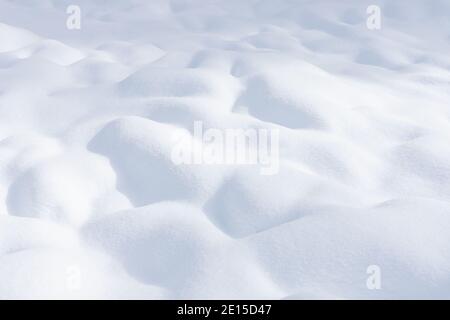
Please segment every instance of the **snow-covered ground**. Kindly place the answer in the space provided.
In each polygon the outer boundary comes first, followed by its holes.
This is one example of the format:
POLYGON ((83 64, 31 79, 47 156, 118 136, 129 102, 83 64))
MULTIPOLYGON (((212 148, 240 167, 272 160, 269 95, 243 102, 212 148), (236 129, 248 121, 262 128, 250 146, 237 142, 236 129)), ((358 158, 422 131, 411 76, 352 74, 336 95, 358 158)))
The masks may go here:
POLYGON ((450 298, 450 2, 446 0, 328 0, 0 0, 0 298, 104 298, 108 299, 249 298, 253 299, 450 298), (216 146, 220 139, 204 140, 196 135, 196 124, 207 132, 219 134, 238 129, 275 136, 269 143, 274 169, 267 175, 258 163, 174 161, 174 150, 181 145, 216 146))

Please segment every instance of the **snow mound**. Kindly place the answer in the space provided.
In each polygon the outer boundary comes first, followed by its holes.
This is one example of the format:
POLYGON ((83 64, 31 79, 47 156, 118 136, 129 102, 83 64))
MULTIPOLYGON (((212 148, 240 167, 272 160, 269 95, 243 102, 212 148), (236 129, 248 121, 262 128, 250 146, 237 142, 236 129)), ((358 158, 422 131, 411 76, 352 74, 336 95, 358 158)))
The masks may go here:
POLYGON ((0 299, 221 299, 342 299, 449 298, 450 268, 450 114, 450 28, 448 0, 380 0, 381 29, 370 30, 367 25, 369 1, 245 0, 128 0, 114 2, 79 0, 82 29, 70 30, 66 27, 68 1, 0 1, 0 299), (259 133, 256 146, 244 139, 250 152, 264 150, 262 135, 275 132, 277 138, 269 148, 276 155, 271 174, 261 174, 262 163, 227 162, 220 158, 227 132, 259 133), (179 152, 186 145, 202 157, 187 158, 179 152), (379 271, 380 287, 370 287, 373 271, 379 271))
POLYGON ((32 32, 18 28, 2 23, 0 23, 0 37, 2 40, 0 46, 0 53, 5 53, 5 52, 17 50, 34 43, 39 40, 39 37, 33 34, 32 32))

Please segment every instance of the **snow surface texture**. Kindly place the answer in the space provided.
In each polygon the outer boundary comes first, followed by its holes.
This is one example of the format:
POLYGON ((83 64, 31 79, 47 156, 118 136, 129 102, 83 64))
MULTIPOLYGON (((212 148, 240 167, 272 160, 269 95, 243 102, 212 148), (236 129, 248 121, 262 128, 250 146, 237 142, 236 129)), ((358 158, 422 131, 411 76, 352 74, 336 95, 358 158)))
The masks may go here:
POLYGON ((114 1, 92 0, 0 0, 0 298, 127 298, 150 299, 183 298, 318 298, 450 298, 450 18, 449 0, 417 1, 364 0, 344 1, 268 0, 134 0, 114 1), (278 174, 263 176, 255 166, 176 165, 170 160, 171 135, 177 127, 191 134, 194 121, 202 121, 207 128, 258 128, 280 130, 280 166, 278 174), (369 30, 366 25, 368 5, 381 6, 381 30, 369 30), (68 5, 81 7, 81 30, 69 30, 66 26, 68 5), (367 269, 374 265, 381 269, 381 289, 369 291, 367 269))

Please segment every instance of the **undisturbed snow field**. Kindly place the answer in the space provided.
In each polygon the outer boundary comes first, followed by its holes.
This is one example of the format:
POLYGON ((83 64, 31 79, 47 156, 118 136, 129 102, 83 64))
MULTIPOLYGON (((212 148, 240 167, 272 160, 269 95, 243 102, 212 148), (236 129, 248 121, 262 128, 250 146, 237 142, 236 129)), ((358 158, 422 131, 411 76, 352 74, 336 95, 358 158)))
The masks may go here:
POLYGON ((177 299, 182 298, 322 299, 373 298, 450 298, 450 1, 374 0, 335 1, 279 0, 110 0, 0 0, 0 299, 35 298, 177 299), (171 158, 173 132, 181 130, 191 136, 195 121, 201 121, 206 128, 279 129, 279 173, 264 176, 255 165, 175 165, 171 158), (381 30, 370 30, 366 25, 368 5, 381 7, 381 30), (71 30, 66 27, 68 5, 81 7, 81 29, 71 30), (371 270, 377 270, 381 287, 370 287, 371 270))

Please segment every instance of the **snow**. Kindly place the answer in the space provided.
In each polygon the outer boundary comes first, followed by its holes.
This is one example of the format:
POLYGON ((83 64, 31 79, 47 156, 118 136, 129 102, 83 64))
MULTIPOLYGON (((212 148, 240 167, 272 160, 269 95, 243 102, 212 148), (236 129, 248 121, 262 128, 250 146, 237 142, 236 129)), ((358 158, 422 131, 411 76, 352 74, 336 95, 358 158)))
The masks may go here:
POLYGON ((450 3, 444 0, 313 1, 301 0, 128 0, 107 3, 101 0, 21 1, 0 0, 0 298, 5 299, 218 299, 349 299, 450 298, 450 106, 450 3), (274 174, 262 174, 259 165, 240 163, 177 163, 172 160, 176 143, 188 143, 195 149, 209 145, 194 133, 197 122, 211 137, 227 130, 277 132, 279 140, 274 174), (66 25, 70 4, 81 8, 81 29, 69 30, 66 25), (372 31, 366 24, 370 5, 381 7, 381 29, 372 31), (373 266, 381 270, 381 287, 373 289, 366 284, 373 266))

